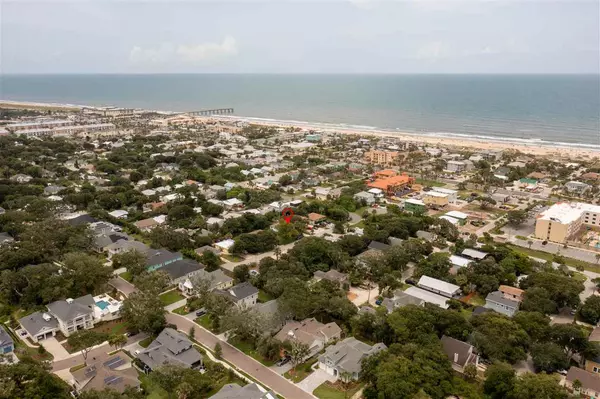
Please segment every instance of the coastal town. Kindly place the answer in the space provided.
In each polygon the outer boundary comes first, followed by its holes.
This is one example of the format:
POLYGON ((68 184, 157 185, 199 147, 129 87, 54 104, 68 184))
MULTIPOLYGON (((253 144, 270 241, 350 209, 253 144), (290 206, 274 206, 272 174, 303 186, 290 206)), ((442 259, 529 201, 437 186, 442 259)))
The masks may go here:
POLYGON ((473 398, 555 399, 600 397, 600 153, 592 148, 563 148, 319 127, 272 121, 261 123, 232 115, 232 109, 183 113, 151 111, 133 108, 3 103, 0 109, 0 375, 6 397, 105 399, 109 398, 320 399, 473 398))

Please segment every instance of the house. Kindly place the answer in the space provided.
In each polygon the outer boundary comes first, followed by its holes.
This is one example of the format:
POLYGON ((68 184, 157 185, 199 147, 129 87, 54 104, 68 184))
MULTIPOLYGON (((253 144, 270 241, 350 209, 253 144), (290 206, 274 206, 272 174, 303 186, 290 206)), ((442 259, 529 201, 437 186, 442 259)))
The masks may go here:
POLYGON ((258 300, 258 292, 260 291, 249 282, 244 282, 224 290, 215 290, 215 293, 222 295, 231 300, 234 304, 240 308, 250 308, 256 305, 258 300))
POLYGON ((431 191, 431 192, 435 192, 445 194, 447 195, 448 202, 451 204, 455 204, 457 201, 458 195, 458 191, 440 187, 433 187, 431 191))
POLYGON ((456 274, 456 272, 461 268, 466 267, 473 261, 471 260, 460 256, 454 255, 450 255, 449 259, 451 264, 452 264, 451 274, 456 274))
POLYGON ((198 256, 202 256, 206 251, 211 252, 217 256, 220 256, 220 251, 216 248, 212 247, 208 245, 205 245, 194 250, 194 251, 198 256))
POLYGON ((178 252, 171 252, 167 250, 163 249, 150 249, 146 254, 146 271, 153 271, 161 268, 169 264, 179 260, 183 260, 183 255, 178 252))
POLYGON ((5 245, 9 245, 15 242, 14 238, 8 233, 4 232, 1 232, 0 235, 0 247, 5 245))
POLYGON ((166 365, 176 365, 182 367, 194 369, 199 369, 203 367, 203 357, 197 350, 187 336, 171 328, 165 328, 149 346, 138 354, 137 358, 142 364, 142 369, 147 373, 159 367, 166 365))
POLYGON ((11 182, 12 181, 16 181, 18 183, 27 183, 33 179, 33 177, 28 175, 22 174, 17 174, 10 177, 11 182))
POLYGON ((88 362, 85 367, 76 370, 71 373, 73 378, 74 386, 77 392, 84 392, 92 390, 99 391, 109 389, 122 394, 126 389, 131 387, 136 388, 140 386, 136 369, 132 367, 131 359, 124 351, 119 351, 111 355, 100 355, 100 359, 93 357, 97 361, 88 362))
MULTIPOLYGON (((138 241, 121 238, 114 242, 103 247, 103 251, 107 253, 109 257, 111 257, 116 254, 124 253, 130 251, 137 251, 145 255, 150 249, 147 245, 138 241)), ((112 235, 108 237, 112 237, 112 235)))
POLYGON ((116 232, 111 234, 102 234, 94 236, 92 246, 95 251, 101 253, 108 251, 108 248, 112 248, 118 241, 128 242, 128 236, 125 234, 116 232))
POLYGON ((327 324, 322 323, 313 318, 309 318, 300 322, 291 320, 286 323, 285 326, 273 337, 282 342, 289 341, 295 341, 303 343, 309 347, 309 353, 306 358, 310 358, 323 349, 325 345, 335 340, 340 339, 342 330, 334 321, 327 324))
POLYGON ((94 327, 94 300, 91 295, 87 295, 74 300, 70 298, 53 302, 47 305, 47 312, 35 312, 20 319, 19 323, 23 329, 27 332, 27 336, 34 342, 53 336, 60 330, 67 337, 79 330, 86 329, 90 329, 94 327))
POLYGON ((263 392, 256 383, 249 384, 242 387, 235 383, 230 384, 226 384, 215 394, 210 397, 212 399, 276 399, 279 397, 272 391, 263 392))
POLYGON ((570 181, 565 184, 565 188, 569 193, 580 194, 584 194, 591 189, 591 185, 590 185, 586 183, 575 181, 570 181))
POLYGON ((408 212, 419 213, 424 212, 426 209, 425 204, 423 201, 411 198, 404 201, 404 210, 408 212))
POLYGON ((506 285, 500 285, 498 290, 505 296, 505 298, 511 299, 516 301, 521 302, 525 299, 524 298, 525 291, 521 289, 514 287, 506 285))
POLYGON ((171 284, 175 284, 178 285, 183 282, 198 274, 205 266, 197 261, 188 259, 181 259, 165 265, 160 270, 167 273, 171 280, 171 284))
POLYGON ((109 321, 117 319, 121 317, 121 312, 122 302, 117 300, 113 298, 109 295, 105 293, 93 297, 94 306, 92 307, 93 313, 93 317, 94 321, 109 321))
POLYGON ((427 205, 433 208, 443 208, 449 204, 449 198, 448 194, 438 192, 434 191, 428 191, 423 194, 423 202, 427 205))
POLYGON ((221 253, 225 254, 229 254, 231 250, 235 243, 236 242, 232 239, 228 239, 221 241, 214 244, 215 248, 217 248, 221 253))
POLYGON ((403 291, 407 294, 422 300, 426 302, 440 307, 444 309, 448 309, 449 305, 447 304, 448 298, 444 296, 437 294, 427 290, 412 286, 403 291))
POLYGON ((120 219, 125 219, 128 217, 129 213, 128 211, 124 210, 114 210, 116 211, 109 212, 109 215, 115 218, 120 219))
POLYGON ((272 332, 279 331, 284 325, 288 316, 280 309, 278 299, 274 299, 263 303, 259 303, 255 306, 253 310, 259 313, 262 317, 262 328, 266 333, 271 334, 272 332))
POLYGON ((4 355, 12 353, 14 350, 14 342, 11 336, 6 330, 4 326, 0 325, 0 355, 4 355))
POLYGON ((416 237, 424 240, 430 242, 434 241, 436 239, 436 235, 433 233, 425 231, 419 230, 416 233, 416 237))
POLYGON ((507 316, 512 317, 518 310, 520 302, 516 300, 507 298, 501 291, 495 291, 488 294, 486 298, 486 302, 485 307, 496 311, 507 316))
POLYGON ((316 282, 320 281, 324 279, 330 281, 335 284, 339 285, 340 288, 349 287, 349 278, 348 274, 342 273, 334 269, 330 269, 329 271, 325 272, 319 270, 315 272, 313 278, 316 282))
POLYGON ((445 215, 455 219, 459 220, 461 224, 464 224, 466 222, 469 215, 465 213, 458 211, 448 211, 450 212, 446 212, 445 215))
POLYGON ((317 226, 322 224, 326 221, 326 217, 327 216, 316 213, 309 213, 308 216, 309 224, 312 226, 317 226))
POLYGON ((380 251, 384 251, 388 250, 391 246, 387 244, 376 241, 371 241, 369 244, 368 249, 373 250, 380 251))
POLYGON ((600 377, 596 374, 574 366, 569 369, 564 382, 565 387, 571 391, 588 398, 596 398, 600 397, 600 377), (574 381, 579 381, 580 388, 576 389, 573 387, 574 381))
POLYGON ((135 222, 134 225, 136 227, 141 231, 144 232, 148 232, 160 224, 153 218, 147 218, 149 219, 145 219, 135 222))
POLYGON ((165 205, 165 203, 160 201, 158 202, 153 202, 147 203, 143 205, 142 210, 144 213, 148 213, 151 212, 156 211, 165 205))
POLYGON ((392 312, 394 309, 402 307, 409 305, 424 306, 425 302, 423 299, 415 297, 401 290, 395 290, 393 298, 386 298, 382 301, 382 305, 386 308, 388 312, 392 312))
POLYGON ((466 162, 454 160, 448 160, 447 163, 445 170, 452 173, 459 173, 465 171, 467 168, 466 162))
POLYGON ((44 188, 44 194, 49 196, 58 194, 58 193, 66 188, 67 187, 54 185, 50 185, 44 188))
POLYGON ((377 353, 388 348, 385 344, 379 343, 372 346, 362 342, 353 337, 349 337, 327 348, 324 354, 319 357, 319 368, 323 370, 328 374, 338 378, 344 378, 345 374, 349 376, 349 379, 356 380, 360 377, 362 360, 367 357, 377 353))
POLYGON ((479 363, 479 358, 473 346, 462 341, 444 335, 441 339, 442 349, 452 363, 452 368, 458 372, 463 373, 465 367, 469 364, 474 364, 476 367, 479 363))
POLYGON ((87 214, 80 214, 78 215, 74 215, 73 217, 69 217, 65 220, 68 224, 72 226, 87 225, 89 224, 98 222, 98 220, 91 216, 87 214))
POLYGON ((506 167, 499 167, 492 173, 494 173, 494 177, 495 177, 502 180, 508 180, 508 175, 510 172, 510 168, 506 167))
POLYGON ((360 202, 364 201, 368 206, 372 205, 375 201, 375 196, 371 193, 363 191, 360 192, 355 194, 353 197, 354 200, 360 202))
POLYGON ((222 203, 225 208, 229 210, 234 209, 241 209, 244 207, 244 203, 238 199, 236 198, 232 198, 227 200, 226 200, 222 203))
POLYGON ((595 327, 590 334, 588 338, 588 341, 593 342, 600 342, 600 327, 595 327))
POLYGON ((488 254, 484 252, 469 248, 465 248, 461 253, 464 257, 477 261, 478 260, 483 260, 483 259, 490 254, 488 254))
POLYGON ((194 295, 196 287, 200 281, 208 281, 208 289, 212 290, 216 289, 225 290, 233 286, 233 279, 225 274, 221 269, 209 272, 201 268, 198 272, 183 281, 178 283, 179 290, 188 295, 194 295))
POLYGON ((417 285, 421 288, 426 290, 443 296, 449 298, 454 298, 460 295, 461 290, 459 286, 437 279, 428 276, 422 275, 417 285))

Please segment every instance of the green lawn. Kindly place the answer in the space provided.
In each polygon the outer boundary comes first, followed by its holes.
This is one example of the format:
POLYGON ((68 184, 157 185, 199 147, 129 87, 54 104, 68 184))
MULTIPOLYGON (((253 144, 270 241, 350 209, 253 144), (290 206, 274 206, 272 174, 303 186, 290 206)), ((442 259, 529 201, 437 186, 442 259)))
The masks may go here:
POLYGON ((361 385, 357 383, 350 387, 347 392, 344 392, 339 384, 340 383, 333 384, 329 382, 325 382, 315 389, 313 393, 317 398, 322 399, 345 399, 350 398, 360 389, 361 385))
POLYGON ((297 383, 305 379, 308 375, 312 373, 311 366, 318 361, 318 358, 313 358, 297 366, 295 371, 290 370, 284 373, 284 377, 291 380, 292 382, 297 383))
POLYGON ((240 262, 244 260, 244 259, 238 256, 232 255, 222 255, 221 258, 223 258, 227 260, 229 262, 240 262))
POLYGON ((127 271, 126 272, 119 274, 119 278, 120 277, 127 281, 131 283, 133 281, 133 277, 131 273, 127 271))
POLYGON ((267 302, 273 299, 269 294, 262 290, 259 290, 258 297, 258 302, 263 303, 267 302))
MULTIPOLYGON (((545 260, 554 260, 554 254, 550 253, 527 248, 510 244, 507 245, 517 252, 521 253, 525 255, 534 257, 545 260)), ((567 257, 561 255, 565 260, 566 265, 572 267, 583 266, 585 270, 600 273, 600 265, 594 265, 594 264, 567 257)))
POLYGON ((243 341, 239 341, 234 338, 228 341, 228 342, 247 355, 251 357, 268 367, 273 365, 277 362, 266 359, 262 356, 254 349, 250 343, 243 341))
POLYGON ((138 378, 140 379, 142 389, 145 391, 148 396, 145 397, 148 399, 169 399, 169 393, 161 387, 155 384, 150 380, 146 374, 139 374, 138 378))
POLYGON ((190 312, 185 309, 187 309, 187 305, 183 305, 185 306, 182 306, 173 310, 172 312, 181 315, 185 315, 189 313, 190 312))
POLYGON ((113 321, 103 322, 95 325, 92 330, 97 332, 106 333, 110 335, 115 334, 124 334, 127 329, 127 322, 120 320, 122 319, 118 319, 113 321))
POLYGON ((70 368, 69 370, 70 372, 74 372, 85 367, 86 366, 83 362, 82 364, 80 364, 76 366, 70 368))
POLYGON ((468 301, 468 303, 474 306, 482 306, 486 304, 485 298, 481 297, 480 295, 476 294, 468 301))
POLYGON ((172 304, 185 298, 178 290, 174 289, 174 290, 169 291, 160 295, 159 297, 162 302, 165 306, 172 304))
POLYGON ((144 339, 139 342, 139 345, 144 348, 147 348, 153 340, 153 337, 151 336, 144 339))
POLYGON ((201 326, 206 329, 216 334, 220 334, 220 331, 215 331, 212 327, 212 322, 209 316, 209 315, 206 314, 194 320, 194 321, 201 326))
POLYGON ((445 183, 439 182, 438 181, 425 179, 418 178, 415 180, 417 184, 420 184, 424 186, 438 187, 442 187, 446 185, 445 183))

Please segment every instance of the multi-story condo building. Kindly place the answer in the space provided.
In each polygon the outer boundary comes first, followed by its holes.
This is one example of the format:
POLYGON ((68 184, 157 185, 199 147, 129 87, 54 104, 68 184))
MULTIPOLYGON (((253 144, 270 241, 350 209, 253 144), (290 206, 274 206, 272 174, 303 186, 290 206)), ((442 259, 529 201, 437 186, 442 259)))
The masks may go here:
POLYGON ((583 226, 600 227, 600 206, 582 203, 568 203, 558 203, 552 206, 538 215, 535 227, 535 237, 539 239, 555 242, 563 243, 579 233, 583 226))

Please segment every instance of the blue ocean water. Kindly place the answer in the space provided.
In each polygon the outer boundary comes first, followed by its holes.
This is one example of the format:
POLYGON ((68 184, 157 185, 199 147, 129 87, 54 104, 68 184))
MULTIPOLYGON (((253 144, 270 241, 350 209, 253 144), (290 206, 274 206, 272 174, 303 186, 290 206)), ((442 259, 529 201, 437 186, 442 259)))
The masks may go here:
POLYGON ((6 100, 66 103, 92 105, 112 105, 162 110, 185 111, 230 107, 240 116, 352 125, 413 132, 534 140, 549 142, 600 145, 600 75, 293 75, 163 74, 159 75, 4 75, 0 77, 0 98, 6 100))

